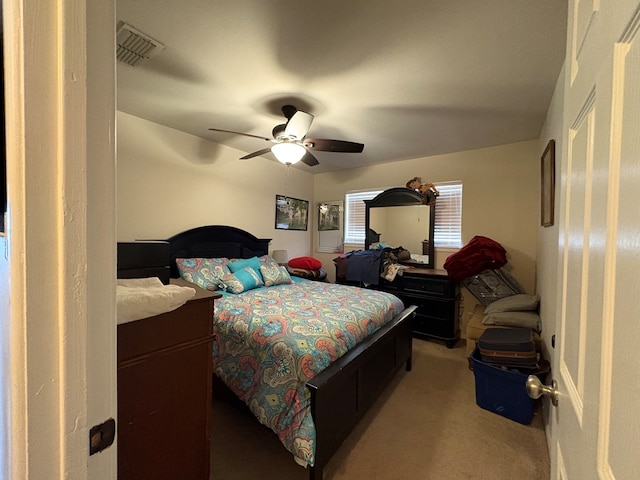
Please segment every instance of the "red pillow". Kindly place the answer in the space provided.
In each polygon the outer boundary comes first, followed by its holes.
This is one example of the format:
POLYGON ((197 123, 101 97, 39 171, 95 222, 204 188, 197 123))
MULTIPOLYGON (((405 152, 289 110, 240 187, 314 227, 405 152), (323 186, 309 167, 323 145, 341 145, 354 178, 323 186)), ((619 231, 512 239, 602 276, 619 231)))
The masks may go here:
POLYGON ((322 263, 318 260, 312 257, 302 256, 304 257, 298 257, 291 260, 288 263, 289 267, 298 268, 310 270, 317 270, 322 267, 322 263))

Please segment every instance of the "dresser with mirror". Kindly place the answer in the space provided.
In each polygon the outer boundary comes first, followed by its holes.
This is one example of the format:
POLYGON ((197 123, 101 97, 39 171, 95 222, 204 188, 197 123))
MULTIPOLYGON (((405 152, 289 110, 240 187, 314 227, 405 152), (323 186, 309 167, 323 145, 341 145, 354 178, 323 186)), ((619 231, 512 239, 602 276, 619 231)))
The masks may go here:
POLYGON ((452 348, 459 338, 459 288, 458 283, 449 278, 446 271, 434 269, 434 229, 436 204, 431 206, 423 204, 423 197, 419 192, 403 187, 398 187, 383 191, 373 199, 365 201, 366 208, 365 231, 365 250, 379 246, 402 247, 413 254, 411 259, 400 261, 406 268, 391 281, 380 278, 378 285, 368 285, 368 287, 390 292, 399 297, 406 306, 413 305, 418 306, 412 329, 415 337, 437 339, 445 342, 448 348, 452 348))

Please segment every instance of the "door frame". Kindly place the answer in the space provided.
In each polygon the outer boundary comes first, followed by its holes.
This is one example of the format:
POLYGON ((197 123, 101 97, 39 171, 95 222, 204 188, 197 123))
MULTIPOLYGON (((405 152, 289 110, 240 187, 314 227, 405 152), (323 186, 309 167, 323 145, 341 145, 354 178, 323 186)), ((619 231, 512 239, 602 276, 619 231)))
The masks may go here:
POLYGON ((9 266, 9 361, 2 374, 10 379, 9 406, 10 443, 4 450, 5 470, 10 478, 69 478, 106 480, 116 477, 116 447, 89 457, 89 428, 111 417, 116 418, 115 291, 116 236, 115 171, 115 7, 113 1, 69 0, 18 0, 2 3, 5 63, 8 211, 7 235, 9 266))

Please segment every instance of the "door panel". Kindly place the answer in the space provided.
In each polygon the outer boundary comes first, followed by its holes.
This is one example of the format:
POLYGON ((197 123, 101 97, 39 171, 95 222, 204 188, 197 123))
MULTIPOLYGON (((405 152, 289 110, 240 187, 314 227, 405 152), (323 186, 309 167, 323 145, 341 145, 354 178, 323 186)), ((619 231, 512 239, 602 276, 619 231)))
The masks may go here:
POLYGON ((640 364, 637 351, 640 334, 640 328, 637 320, 640 313, 640 283, 636 280, 639 265, 640 235, 638 228, 638 211, 640 199, 640 163, 637 158, 640 151, 640 107, 640 47, 638 40, 639 17, 637 13, 615 47, 613 61, 613 82, 612 141, 609 188, 612 198, 609 214, 610 218, 608 243, 610 247, 605 272, 605 295, 613 301, 605 307, 603 318, 602 399, 600 407, 600 419, 599 466, 602 473, 613 478, 630 478, 638 472, 632 472, 628 460, 636 455, 636 447, 640 441, 640 415, 637 411, 637 400, 640 395, 640 379, 636 370, 640 364))
POLYGON ((572 278, 565 284, 564 309, 561 324, 565 327, 561 337, 560 360, 560 373, 565 384, 576 418, 582 423, 585 366, 586 314, 585 302, 588 300, 585 294, 589 286, 589 227, 591 211, 591 191, 593 155, 593 136, 595 119, 594 102, 594 95, 590 95, 580 110, 579 117, 574 120, 569 133, 569 152, 567 158, 567 177, 572 180, 567 186, 565 198, 565 234, 566 238, 564 260, 565 278, 572 278))
POLYGON ((562 259, 559 280, 561 291, 557 310, 559 347, 554 358, 554 368, 561 396, 558 408, 552 412, 551 428, 556 467, 551 477, 561 479, 636 479, 637 446, 640 442, 640 415, 636 406, 640 393, 640 356, 637 352, 640 339, 640 282, 637 278, 640 267, 640 93, 640 52, 637 39, 640 22, 640 0, 617 0, 613 2, 570 0, 567 63, 570 67, 565 84, 563 161, 561 176, 559 246, 562 259))

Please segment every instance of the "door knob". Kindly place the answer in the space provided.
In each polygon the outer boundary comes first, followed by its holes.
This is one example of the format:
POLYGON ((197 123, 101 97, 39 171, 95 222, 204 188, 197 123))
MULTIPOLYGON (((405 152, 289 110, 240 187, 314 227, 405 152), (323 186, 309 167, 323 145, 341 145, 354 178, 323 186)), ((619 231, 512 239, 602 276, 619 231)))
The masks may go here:
POLYGON ((537 399, 544 395, 548 395, 554 407, 558 405, 558 397, 557 382, 553 379, 551 385, 543 385, 539 378, 534 375, 530 375, 527 379, 526 384, 526 388, 528 396, 533 399, 537 399))

